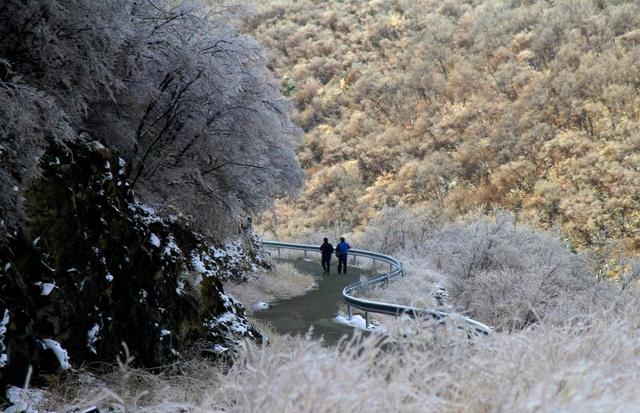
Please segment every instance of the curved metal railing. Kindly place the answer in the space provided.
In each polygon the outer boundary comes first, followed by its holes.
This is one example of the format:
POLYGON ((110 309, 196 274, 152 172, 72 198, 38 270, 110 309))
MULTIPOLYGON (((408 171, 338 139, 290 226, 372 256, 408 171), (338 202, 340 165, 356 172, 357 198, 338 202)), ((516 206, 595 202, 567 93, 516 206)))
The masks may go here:
MULTIPOLYGON (((387 283, 396 278, 404 275, 402 264, 396 259, 390 256, 369 251, 356 249, 350 249, 348 254, 352 256, 353 263, 357 264, 357 257, 373 259, 374 268, 378 260, 389 265, 389 272, 361 281, 348 285, 343 289, 342 296, 347 306, 349 321, 352 317, 352 307, 364 311, 366 327, 369 328, 369 313, 375 313, 398 316, 405 315, 412 317, 430 317, 441 322, 450 317, 454 317, 476 333, 485 335, 491 333, 491 328, 475 320, 457 314, 439 310, 406 306, 395 304, 379 302, 357 297, 357 294, 379 284, 387 283)), ((303 251, 306 257, 308 252, 320 253, 319 246, 304 244, 287 243, 275 241, 263 241, 263 245, 268 248, 277 249, 279 257, 282 249, 303 251)))

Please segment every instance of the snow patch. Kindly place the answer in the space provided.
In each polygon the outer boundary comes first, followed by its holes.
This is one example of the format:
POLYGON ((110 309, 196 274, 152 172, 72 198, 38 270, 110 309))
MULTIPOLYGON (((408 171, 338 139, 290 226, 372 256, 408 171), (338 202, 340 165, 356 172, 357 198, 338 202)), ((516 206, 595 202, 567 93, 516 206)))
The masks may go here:
POLYGON ((359 329, 371 331, 385 332, 386 328, 378 322, 374 320, 370 320, 369 324, 369 328, 366 327, 366 319, 359 315, 352 315, 351 320, 349 320, 347 315, 342 314, 338 314, 333 320, 339 324, 347 325, 359 329))
POLYGON ((9 402, 14 405, 4 410, 4 413, 38 413, 40 407, 47 397, 43 390, 32 388, 28 389, 24 389, 13 386, 9 386, 6 391, 6 395, 9 401, 9 402))
POLYGON ((58 158, 60 157, 55 157, 55 160, 51 162, 47 163, 51 166, 54 165, 60 165, 61 163, 60 159, 58 158))
POLYGON ((261 301, 256 303, 252 306, 252 309, 255 311, 265 310, 270 308, 268 303, 262 302, 261 301))
POLYGON ((204 322, 205 327, 212 329, 216 329, 216 328, 221 326, 225 326, 228 330, 236 335, 244 336, 249 332, 247 323, 246 325, 246 320, 242 319, 236 314, 232 312, 227 312, 215 319, 208 320, 204 322))
POLYGON ((98 324, 94 324, 94 326, 88 331, 87 336, 87 346, 89 349, 93 354, 97 354, 97 352, 95 348, 95 343, 96 343, 98 339, 98 335, 100 328, 98 324))
POLYGON ((198 255, 192 254, 191 259, 191 263, 195 271, 199 273, 202 273, 206 271, 206 267, 205 267, 200 255, 198 255))
POLYGON ((177 285, 175 290, 176 292, 176 294, 181 295, 184 293, 185 284, 183 280, 178 279, 177 281, 177 285))
POLYGON ((105 171, 104 178, 105 181, 108 181, 113 179, 113 176, 111 172, 111 165, 109 161, 105 161, 104 167, 105 171))
POLYGON ((213 348, 213 351, 216 353, 220 354, 228 351, 230 349, 220 344, 215 344, 213 348))
POLYGON ((69 357, 67 351, 63 349, 61 345, 57 341, 50 339, 44 339, 40 341, 44 348, 45 349, 49 349, 53 351, 59 363, 61 368, 65 370, 71 368, 71 365, 69 361, 69 357))
POLYGON ((57 287, 55 283, 39 282, 37 282, 33 285, 40 286, 41 290, 40 295, 43 296, 47 296, 52 292, 54 288, 58 288, 57 287))
POLYGON ((163 251, 163 255, 167 256, 176 255, 174 256, 179 256, 182 252, 175 242, 173 236, 169 235, 169 237, 166 245, 163 251))
POLYGON ((129 207, 130 210, 137 214, 142 222, 148 225, 154 223, 162 223, 162 219, 156 215, 156 211, 151 207, 147 205, 141 204, 130 204, 129 207), (142 211, 142 213, 139 212, 142 211))
POLYGON ((155 215, 155 210, 150 206, 142 204, 139 204, 140 209, 141 209, 145 212, 150 215, 155 215))
POLYGON ((8 309, 5 309, 3 317, 0 323, 0 368, 5 367, 8 362, 8 355, 4 352, 6 351, 6 347, 4 343, 5 336, 7 331, 7 327, 10 321, 10 317, 8 309))
POLYGON ((148 297, 148 293, 146 290, 142 289, 140 289, 139 294, 139 303, 143 304, 146 303, 148 297))
POLYGON ((109 273, 105 275, 105 277, 106 281, 111 282, 113 281, 114 277, 111 273, 109 273))
POLYGON ((159 238, 153 233, 151 233, 150 236, 149 240, 152 245, 157 248, 160 248, 161 243, 159 238))
POLYGON ((170 330, 162 329, 160 332, 160 336, 161 338, 171 334, 171 331, 170 330))

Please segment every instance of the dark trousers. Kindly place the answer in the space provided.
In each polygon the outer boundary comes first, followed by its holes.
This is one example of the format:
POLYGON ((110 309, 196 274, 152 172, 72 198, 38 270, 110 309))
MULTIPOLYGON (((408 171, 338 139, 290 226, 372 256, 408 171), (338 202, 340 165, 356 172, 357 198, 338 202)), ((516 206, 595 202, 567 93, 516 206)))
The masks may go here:
POLYGON ((328 256, 323 256, 322 259, 322 266, 325 273, 329 273, 330 271, 330 265, 331 257, 330 255, 328 256))
POLYGON ((342 271, 345 275, 347 271, 347 256, 346 254, 342 254, 342 255, 338 257, 338 273, 339 275, 342 271))

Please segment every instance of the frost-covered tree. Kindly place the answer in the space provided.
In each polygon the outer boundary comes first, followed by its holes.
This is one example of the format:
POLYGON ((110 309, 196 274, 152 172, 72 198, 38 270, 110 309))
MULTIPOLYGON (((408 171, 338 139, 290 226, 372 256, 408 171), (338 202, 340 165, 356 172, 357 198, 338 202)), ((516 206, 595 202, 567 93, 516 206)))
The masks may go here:
MULTIPOLYGON (((2 106, 3 124, 2 148, 10 145, 10 124, 17 122, 13 109, 42 120, 36 113, 43 108, 24 108, 17 98, 17 85, 27 85, 53 105, 82 138, 99 140, 118 151, 129 166, 131 182, 143 200, 194 221, 200 230, 219 237, 229 234, 245 216, 264 208, 274 197, 293 191, 301 183, 301 173, 292 145, 300 133, 288 118, 289 104, 280 95, 268 72, 262 50, 252 38, 237 31, 233 24, 239 9, 226 7, 206 7, 198 2, 177 3, 170 1, 91 1, 67 0, 23 1, 0 0, 0 58, 5 72, 14 74, 0 79, 8 94, 2 106)), ((17 134, 12 145, 32 148, 25 134, 17 134)), ((50 131, 54 138, 62 138, 54 131, 50 131)))

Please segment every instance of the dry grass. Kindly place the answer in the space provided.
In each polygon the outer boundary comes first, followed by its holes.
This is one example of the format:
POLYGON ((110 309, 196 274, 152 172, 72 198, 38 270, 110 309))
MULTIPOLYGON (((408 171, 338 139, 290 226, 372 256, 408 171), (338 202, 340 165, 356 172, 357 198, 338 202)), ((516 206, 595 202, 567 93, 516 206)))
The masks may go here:
POLYGON ((246 282, 241 283, 229 282, 224 285, 224 289, 249 308, 253 308, 259 303, 269 303, 305 294, 309 290, 313 288, 316 284, 315 279, 309 274, 303 273, 299 271, 291 264, 284 262, 276 262, 274 270, 270 272, 257 274, 246 282))
POLYGON ((629 412, 637 408, 640 398, 636 385, 640 379, 640 316, 635 310, 639 302, 633 299, 617 310, 598 311, 562 325, 539 323, 535 327, 512 333, 497 333, 470 341, 454 327, 437 327, 405 320, 391 326, 389 336, 358 337, 337 347, 329 348, 309 339, 272 336, 271 344, 264 349, 247 348, 228 372, 197 359, 185 362, 158 376, 125 367, 90 384, 79 385, 76 398, 60 398, 50 408, 62 412, 91 405, 110 407, 116 412, 258 412, 387 412, 392 411, 415 412, 496 412, 500 411, 537 412, 579 411, 584 412, 629 412))
POLYGON ((484 322, 491 321, 496 330, 487 337, 468 336, 450 317, 446 325, 434 325, 432 321, 385 318, 386 335, 356 336, 332 348, 306 337, 282 337, 270 332, 270 344, 261 349, 246 345, 231 369, 192 357, 155 375, 121 365, 117 371, 89 381, 76 378, 57 389, 48 409, 67 413, 78 407, 97 405, 119 412, 349 412, 536 412, 621 412, 638 411, 640 396, 636 386, 640 379, 640 291, 635 281, 621 283, 596 281, 582 258, 565 250, 550 234, 532 233, 528 228, 497 221, 447 227, 415 250, 429 256, 405 260, 409 276, 392 283, 390 288, 373 292, 409 304, 428 306, 432 287, 445 283, 452 293, 452 303, 484 322))
POLYGON ((438 300, 435 293, 444 282, 443 275, 425 267, 425 260, 403 260, 403 267, 405 276, 397 278, 388 285, 381 285, 369 291, 367 296, 378 301, 400 304, 410 306, 433 308, 442 306, 443 302, 438 300))

